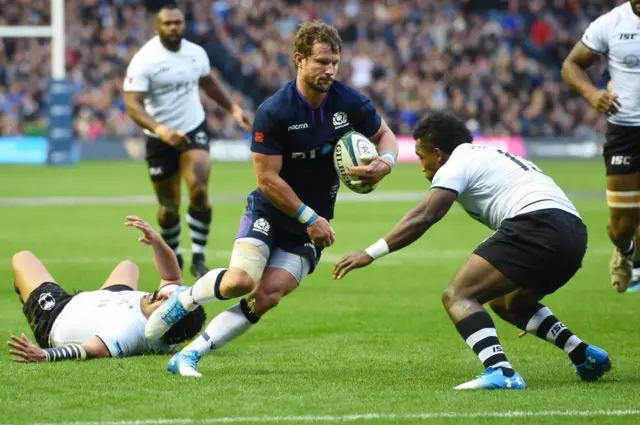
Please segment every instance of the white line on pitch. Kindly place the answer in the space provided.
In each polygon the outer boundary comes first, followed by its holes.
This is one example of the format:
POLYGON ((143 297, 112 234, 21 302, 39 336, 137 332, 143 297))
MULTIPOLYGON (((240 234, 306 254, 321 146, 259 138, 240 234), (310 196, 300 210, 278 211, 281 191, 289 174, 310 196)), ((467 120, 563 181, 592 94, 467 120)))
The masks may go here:
MULTIPOLYGON (((130 195, 114 196, 107 195, 103 196, 70 196, 16 197, 0 198, 0 207, 15 206, 60 206, 79 205, 83 206, 92 205, 151 205, 157 203, 157 198, 152 195, 130 195)), ((339 203, 374 203, 378 202, 389 203, 416 202, 424 198, 428 190, 423 191, 403 192, 376 192, 365 195, 346 192, 339 193, 337 199, 339 203)), ((247 194, 228 194, 226 195, 210 195, 210 201, 214 204, 236 204, 246 202, 247 194)), ((569 196, 573 199, 600 199, 603 195, 599 192, 568 192, 569 196)), ((606 210, 606 205, 599 202, 598 209, 606 210)), ((183 201, 187 202, 189 198, 183 197, 183 201)))
MULTIPOLYGON (((461 260, 468 256, 473 252, 473 248, 466 250, 433 250, 398 252, 392 254, 377 262, 375 266, 395 266, 418 262, 422 263, 426 260, 461 260)), ((147 256, 100 257, 63 257, 41 258, 41 260, 45 265, 50 264, 115 264, 126 259, 138 263, 153 263, 153 256, 147 256)), ((345 253, 330 253, 324 252, 321 257, 321 263, 335 264, 345 253)), ((226 260, 230 259, 231 250, 214 250, 205 252, 206 255, 213 258, 226 260)), ((612 248, 606 247, 599 247, 588 251, 587 255, 604 256, 612 255, 612 248)), ((0 269, 7 268, 10 266, 10 258, 0 259, 0 269)), ((191 250, 182 250, 183 254, 188 255, 191 250)))
POLYGON ((36 424, 37 425, 154 425, 193 424, 202 423, 206 424, 225 423, 286 422, 344 422, 360 420, 403 420, 422 419, 426 420, 437 419, 451 419, 504 418, 545 417, 586 417, 609 416, 635 416, 640 415, 640 410, 597 410, 581 411, 577 410, 561 411, 517 411, 495 412, 480 412, 470 413, 454 412, 399 414, 372 413, 341 415, 297 416, 266 416, 244 417, 226 417, 194 419, 185 418, 167 419, 153 419, 83 422, 71 422, 36 424))

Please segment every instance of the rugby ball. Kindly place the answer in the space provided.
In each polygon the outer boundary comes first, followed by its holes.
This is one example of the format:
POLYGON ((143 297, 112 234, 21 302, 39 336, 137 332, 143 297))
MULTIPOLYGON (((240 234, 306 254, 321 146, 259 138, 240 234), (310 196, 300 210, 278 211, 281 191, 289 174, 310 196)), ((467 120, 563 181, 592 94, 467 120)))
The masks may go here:
POLYGON ((338 141, 334 149, 334 164, 336 171, 342 182, 352 191, 356 193, 363 194, 370 193, 375 189, 377 185, 363 184, 357 177, 348 175, 348 171, 351 167, 368 165, 374 157, 378 155, 375 145, 366 136, 354 131, 349 131, 342 136, 338 141))

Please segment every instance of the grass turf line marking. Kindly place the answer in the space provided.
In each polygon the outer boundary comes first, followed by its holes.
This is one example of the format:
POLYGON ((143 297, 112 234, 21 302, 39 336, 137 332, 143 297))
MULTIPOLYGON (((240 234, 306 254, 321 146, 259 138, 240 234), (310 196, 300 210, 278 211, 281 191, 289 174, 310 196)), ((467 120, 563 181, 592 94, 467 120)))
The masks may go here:
MULTIPOLYGON (((452 260, 459 261, 470 255, 473 250, 430 250, 403 252, 403 251, 394 252, 392 256, 385 257, 385 259, 376 263, 376 267, 383 266, 396 266, 414 262, 421 263, 428 259, 437 260, 452 260)), ((153 255, 148 256, 97 257, 60 257, 44 258, 40 259, 45 265, 50 264, 111 264, 115 265, 124 260, 128 260, 139 263, 154 263, 153 255)), ((231 250, 207 250, 204 254, 216 259, 230 260, 231 250)), ((320 263, 333 264, 348 253, 328 253, 324 252, 321 257, 320 263)), ((588 251, 586 255, 609 256, 612 252, 612 248, 603 246, 604 247, 593 248, 588 251)), ((10 258, 0 258, 0 270, 10 267, 10 258)), ((188 249, 182 249, 183 255, 187 255, 192 252, 188 249)))
POLYGON ((258 422, 346 422, 360 420, 378 420, 449 419, 502 418, 545 417, 585 417, 608 416, 635 416, 640 415, 640 410, 626 409, 628 410, 599 410, 581 411, 577 410, 561 411, 519 411, 466 413, 456 412, 402 414, 393 414, 373 413, 342 415, 296 416, 266 416, 244 417, 228 417, 193 419, 186 418, 166 419, 153 419, 85 422, 40 423, 34 425, 156 425, 189 424, 243 423, 258 422))
MULTIPOLYGON (((157 203, 157 197, 150 195, 127 195, 123 196, 85 196, 19 197, 0 198, 0 207, 19 206, 41 206, 98 205, 148 205, 157 203)), ((417 192, 381 192, 364 195, 349 193, 338 193, 338 202, 353 203, 398 202, 416 202, 422 200, 428 191, 426 190, 417 192)), ((210 195, 210 201, 215 204, 233 204, 246 202, 247 194, 230 194, 228 195, 210 195)), ((580 192, 566 192, 571 199, 604 199, 604 192, 596 191, 582 191, 580 192)), ((187 202, 189 197, 183 197, 183 201, 187 202)))

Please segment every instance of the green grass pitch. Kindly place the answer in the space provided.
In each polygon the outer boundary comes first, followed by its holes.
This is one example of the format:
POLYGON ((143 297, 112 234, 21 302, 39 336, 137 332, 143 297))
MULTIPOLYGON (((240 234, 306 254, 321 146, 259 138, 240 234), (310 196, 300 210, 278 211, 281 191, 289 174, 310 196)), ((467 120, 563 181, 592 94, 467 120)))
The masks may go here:
MULTIPOLYGON (((338 242, 324 253, 322 265, 299 288, 247 334, 200 362, 204 379, 187 379, 167 374, 168 355, 49 364, 13 364, 6 347, 0 351, 0 424, 68 423, 73 422, 120 425, 211 423, 327 423, 347 421, 354 424, 489 423, 547 424, 566 423, 639 423, 638 392, 640 385, 638 294, 617 295, 608 282, 608 264, 611 248, 606 233, 607 210, 604 198, 604 171, 600 162, 550 162, 538 164, 566 190, 570 191, 590 230, 589 250, 582 270, 568 285, 545 301, 555 314, 582 339, 607 349, 614 360, 614 370, 598 383, 581 383, 561 350, 532 336, 517 338, 518 331, 496 318, 499 335, 510 360, 530 387, 522 392, 454 392, 450 388, 482 372, 480 363, 452 326, 440 302, 440 294, 466 256, 491 232, 456 208, 417 243, 337 282, 331 279, 332 263, 343 254, 369 245, 386 232, 417 201, 339 202, 333 224, 338 242), (516 411, 497 418, 490 414, 516 411)), ((152 195, 144 162, 117 163, 86 162, 70 168, 0 166, 0 332, 7 341, 12 333, 30 332, 12 287, 10 261, 13 253, 27 248, 41 257, 56 279, 68 290, 98 288, 118 261, 129 257, 141 266, 141 288, 152 291, 158 283, 149 248, 138 243, 136 232, 123 226, 125 214, 137 214, 155 224, 155 204, 136 197, 89 204, 106 196, 152 195), (36 205, 7 205, 9 198, 29 197, 36 205), (42 197, 69 197, 60 205, 51 205, 42 197)), ((243 207, 242 200, 256 182, 250 164, 213 164, 210 194, 223 200, 214 205, 214 219, 207 253, 209 266, 225 266, 243 207)), ((416 165, 398 165, 393 174, 371 195, 427 192, 428 184, 416 165)), ((231 301, 207 305, 208 319, 231 305, 231 301)), ((182 234, 183 248, 191 248, 186 226, 182 234)))

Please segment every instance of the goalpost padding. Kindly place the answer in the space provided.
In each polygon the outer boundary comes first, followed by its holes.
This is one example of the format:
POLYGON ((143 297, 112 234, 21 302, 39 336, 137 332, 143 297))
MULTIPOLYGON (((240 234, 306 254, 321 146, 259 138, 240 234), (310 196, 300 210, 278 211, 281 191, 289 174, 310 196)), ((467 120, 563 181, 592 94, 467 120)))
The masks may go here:
POLYGON ((0 38, 51 38, 51 80, 49 84, 48 113, 49 122, 48 131, 48 148, 47 163, 54 165, 73 164, 79 160, 79 152, 78 147, 73 137, 73 128, 72 87, 66 79, 65 42, 65 0, 50 0, 51 26, 0 26, 0 38))

